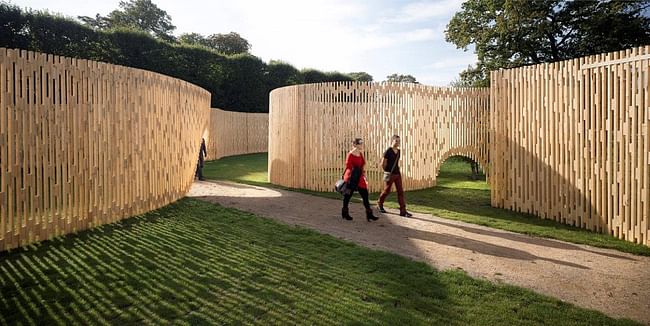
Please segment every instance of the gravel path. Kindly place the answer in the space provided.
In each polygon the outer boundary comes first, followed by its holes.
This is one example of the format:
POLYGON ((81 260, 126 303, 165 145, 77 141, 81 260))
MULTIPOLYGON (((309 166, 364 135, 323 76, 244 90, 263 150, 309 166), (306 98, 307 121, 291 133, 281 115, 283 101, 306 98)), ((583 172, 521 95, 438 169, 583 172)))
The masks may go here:
POLYGON ((340 218, 341 201, 294 192, 225 182, 195 182, 187 196, 268 217, 287 224, 306 227, 371 248, 383 250, 426 262, 439 269, 462 269, 472 276, 520 286, 587 308, 599 310, 613 317, 626 317, 650 325, 650 257, 642 257, 610 250, 533 237, 417 213, 410 219, 400 217, 395 210, 389 210, 389 214, 378 214, 380 221, 370 223, 366 221, 362 204, 352 203, 350 209, 354 221, 345 221, 340 218))

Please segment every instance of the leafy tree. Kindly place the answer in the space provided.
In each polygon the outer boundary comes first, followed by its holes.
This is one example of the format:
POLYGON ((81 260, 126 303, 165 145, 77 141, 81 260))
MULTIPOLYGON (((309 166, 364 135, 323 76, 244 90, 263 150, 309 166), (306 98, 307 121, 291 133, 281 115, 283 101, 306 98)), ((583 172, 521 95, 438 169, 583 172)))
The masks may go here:
POLYGON ((456 13, 447 25, 446 40, 465 50, 473 44, 478 57, 477 65, 461 72, 460 79, 465 85, 478 86, 489 86, 489 71, 501 68, 510 68, 524 65, 559 61, 588 55, 625 49, 650 43, 650 19, 642 13, 650 7, 650 0, 627 1, 623 0, 598 1, 546 0, 468 0, 462 4, 462 10, 456 13))
POLYGON ((23 15, 22 10, 17 6, 3 2, 0 2, 0 39, 3 43, 12 45, 16 48, 27 48, 29 43, 29 36, 27 28, 29 23, 27 17, 23 15))
POLYGON ((230 57, 225 68, 228 82, 223 84, 222 87, 226 97, 225 108, 233 108, 237 107, 244 108, 246 112, 268 112, 268 94, 265 86, 266 64, 259 58, 249 54, 237 54, 230 57))
POLYGON ((303 77, 298 69, 287 63, 280 61, 275 60, 271 60, 268 65, 267 70, 267 78, 266 78, 269 92, 273 89, 289 85, 293 85, 303 83, 304 81, 303 77))
POLYGON ((312 69, 304 69, 300 72, 303 77, 304 83, 318 83, 323 82, 327 80, 327 76, 324 72, 312 69))
POLYGON ((179 43, 183 44, 192 45, 199 45, 208 46, 208 44, 206 38, 202 35, 198 33, 185 33, 180 35, 177 39, 179 43))
POLYGON ((304 83, 316 83, 327 82, 350 81, 354 81, 351 77, 345 74, 338 72, 324 72, 313 69, 303 69, 301 72, 302 78, 304 83))
POLYGON ((371 82, 373 81, 373 77, 369 74, 365 72, 354 72, 347 74, 355 81, 367 82, 371 82))
POLYGON ((81 21, 87 26, 96 29, 106 29, 111 27, 112 25, 110 20, 106 17, 101 16, 100 14, 96 14, 95 18, 87 16, 78 16, 77 18, 81 21))
POLYGON ((411 75, 392 74, 386 77, 386 81, 391 82, 395 82, 414 83, 418 84, 415 77, 411 75))
POLYGON ((189 33, 183 34, 177 39, 181 44, 199 45, 211 48, 223 54, 230 55, 245 53, 249 53, 251 46, 249 42, 237 33, 233 32, 226 34, 213 34, 206 37, 197 33, 189 33))
POLYGON ((223 54, 230 55, 245 53, 248 53, 251 48, 250 43, 245 39, 235 32, 231 32, 227 34, 213 34, 207 37, 205 41, 207 46, 212 48, 223 54))
POLYGON ((131 28, 145 32, 164 40, 169 41, 173 41, 174 37, 171 33, 176 28, 171 22, 171 18, 166 11, 162 10, 150 0, 132 0, 128 1, 120 1, 119 7, 122 9, 114 10, 106 17, 102 17, 98 13, 95 18, 84 16, 77 17, 88 26, 99 29, 118 28, 131 28))
POLYGON ((26 28, 29 32, 29 47, 36 51, 93 60, 104 61, 106 57, 110 55, 109 50, 104 41, 95 31, 74 21, 68 19, 62 16, 53 16, 45 12, 34 12, 29 16, 26 28))
POLYGON ((342 73, 335 71, 333 72, 326 72, 325 75, 325 80, 322 82, 336 82, 355 81, 347 74, 342 73))

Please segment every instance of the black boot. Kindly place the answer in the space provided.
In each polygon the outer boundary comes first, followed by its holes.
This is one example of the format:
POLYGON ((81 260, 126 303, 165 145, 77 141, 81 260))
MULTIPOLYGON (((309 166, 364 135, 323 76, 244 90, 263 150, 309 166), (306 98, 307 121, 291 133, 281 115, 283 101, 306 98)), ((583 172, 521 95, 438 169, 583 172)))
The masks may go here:
POLYGON ((400 216, 409 218, 412 217, 412 214, 406 211, 402 211, 404 212, 400 212, 400 216))
POLYGON ((374 216, 371 208, 367 208, 366 211, 367 222, 374 221, 378 220, 378 217, 374 216))
POLYGON ((343 207, 345 208, 342 208, 342 218, 346 220, 353 220, 353 219, 349 214, 349 209, 347 207, 343 207))

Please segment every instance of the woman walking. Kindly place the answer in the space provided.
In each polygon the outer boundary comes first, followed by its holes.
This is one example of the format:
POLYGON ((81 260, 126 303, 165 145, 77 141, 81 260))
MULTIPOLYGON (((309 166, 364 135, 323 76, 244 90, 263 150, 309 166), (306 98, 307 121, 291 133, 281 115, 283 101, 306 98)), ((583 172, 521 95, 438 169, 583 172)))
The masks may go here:
POLYGON ((391 139, 392 144, 384 153, 382 165, 384 172, 384 184, 385 186, 377 202, 378 208, 381 213, 387 213, 383 206, 384 201, 391 191, 392 185, 395 184, 397 192, 400 209, 400 216, 407 217, 412 217, 411 213, 407 212, 402 184, 402 180, 399 165, 399 160, 401 155, 400 144, 400 137, 397 135, 393 135, 391 139))
POLYGON ((353 147, 347 155, 346 160, 346 167, 343 179, 344 179, 347 185, 347 190, 344 194, 342 214, 342 218, 348 220, 354 219, 349 214, 349 202, 355 190, 361 195, 366 212, 367 221, 374 221, 378 219, 373 213, 368 198, 368 188, 364 170, 365 160, 363 155, 364 145, 362 138, 355 138, 353 142, 353 147))

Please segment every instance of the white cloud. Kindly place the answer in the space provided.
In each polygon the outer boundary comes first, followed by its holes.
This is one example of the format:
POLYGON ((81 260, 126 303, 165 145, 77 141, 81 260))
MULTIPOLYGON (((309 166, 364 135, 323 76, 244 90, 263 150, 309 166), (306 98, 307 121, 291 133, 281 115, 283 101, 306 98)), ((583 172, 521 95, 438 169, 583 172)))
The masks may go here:
POLYGON ((440 0, 436 1, 423 1, 410 3, 401 8, 395 15, 386 19, 387 22, 398 23, 409 23, 432 19, 433 18, 445 18, 452 15, 452 14, 460 9, 464 0, 440 0))
POLYGON ((469 65, 475 64, 477 60, 477 56, 473 53, 469 52, 466 52, 461 55, 450 57, 443 58, 432 63, 422 66, 423 70, 458 69, 458 68, 465 69, 469 65))

